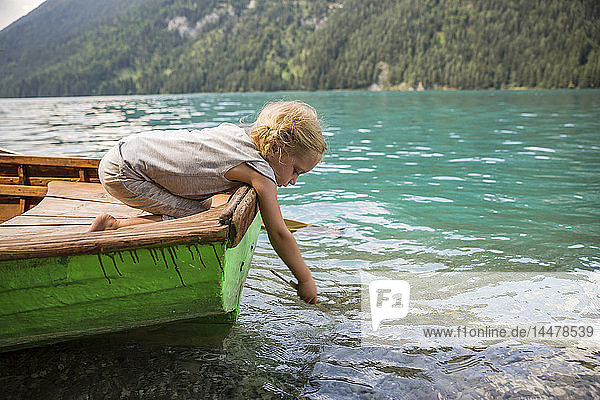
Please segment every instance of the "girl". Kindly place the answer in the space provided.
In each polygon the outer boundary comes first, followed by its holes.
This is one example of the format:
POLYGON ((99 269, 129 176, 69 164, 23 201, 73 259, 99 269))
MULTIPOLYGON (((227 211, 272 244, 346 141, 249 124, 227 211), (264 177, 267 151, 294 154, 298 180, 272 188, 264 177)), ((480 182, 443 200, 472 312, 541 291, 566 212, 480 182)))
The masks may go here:
POLYGON ((317 302, 316 286, 310 272, 301 255, 296 241, 285 225, 277 199, 277 187, 296 183, 299 176, 312 170, 321 160, 326 147, 316 110, 312 106, 298 101, 285 101, 266 104, 248 132, 233 124, 224 123, 217 127, 190 132, 185 131, 163 135, 152 133, 136 134, 123 139, 103 157, 99 167, 100 180, 106 191, 127 205, 147 211, 155 215, 119 221, 107 214, 97 216, 88 231, 96 231, 187 216, 210 209, 213 194, 236 188, 243 183, 251 185, 257 192, 260 212, 272 245, 298 281, 298 294, 305 302, 313 304, 317 302))

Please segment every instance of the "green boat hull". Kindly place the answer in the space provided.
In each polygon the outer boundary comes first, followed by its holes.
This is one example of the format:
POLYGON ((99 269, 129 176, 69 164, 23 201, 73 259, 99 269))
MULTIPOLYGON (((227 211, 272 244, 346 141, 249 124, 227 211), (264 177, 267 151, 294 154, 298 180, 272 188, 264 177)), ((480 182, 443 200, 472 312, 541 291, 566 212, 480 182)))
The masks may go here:
MULTIPOLYGON (((232 324, 237 318, 242 288, 246 279, 261 225, 261 215, 257 214, 240 242, 234 247, 229 248, 226 241, 204 244, 189 242, 166 246, 150 246, 107 253, 0 261, 0 351, 66 340, 96 334, 121 331, 191 319, 215 326, 214 332, 223 332, 223 324, 232 324)), ((204 334, 210 334, 211 328, 204 329, 204 334)))

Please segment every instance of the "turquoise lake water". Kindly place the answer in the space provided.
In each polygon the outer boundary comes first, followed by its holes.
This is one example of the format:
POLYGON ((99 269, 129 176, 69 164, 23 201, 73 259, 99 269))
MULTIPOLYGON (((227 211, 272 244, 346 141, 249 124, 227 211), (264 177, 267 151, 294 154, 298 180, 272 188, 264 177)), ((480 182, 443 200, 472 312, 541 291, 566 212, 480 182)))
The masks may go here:
POLYGON ((240 319, 223 343, 199 345, 148 344, 140 341, 117 342, 105 337, 0 355, 0 374, 13 397, 50 397, 279 398, 343 399, 352 398, 496 398, 502 396, 547 398, 600 397, 600 91, 562 91, 474 92, 319 92, 173 95, 22 99, 0 99, 0 147, 31 155, 101 156, 123 136, 138 132, 210 127, 251 115, 269 99, 299 99, 310 103, 322 114, 329 148, 322 163, 293 187, 280 188, 279 197, 284 217, 317 225, 295 233, 302 252, 315 277, 323 306, 331 311, 331 316, 301 302, 268 269, 291 275, 262 232, 243 294, 240 319), (422 326, 456 326, 460 324, 504 326, 578 325, 595 328, 593 337, 574 341, 525 339, 435 341, 422 335, 422 326), (398 325, 388 325, 378 333, 369 329, 370 312, 360 305, 369 279, 404 279, 411 285, 410 315, 398 325))

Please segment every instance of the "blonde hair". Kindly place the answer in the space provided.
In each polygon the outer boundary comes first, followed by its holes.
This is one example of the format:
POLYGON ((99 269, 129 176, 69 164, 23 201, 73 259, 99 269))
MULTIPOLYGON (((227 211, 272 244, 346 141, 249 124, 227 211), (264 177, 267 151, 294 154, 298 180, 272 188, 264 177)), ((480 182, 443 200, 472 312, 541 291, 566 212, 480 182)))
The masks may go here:
POLYGON ((298 155, 308 150, 312 150, 322 155, 327 148, 316 110, 312 106, 300 101, 278 101, 266 104, 260 111, 256 120, 250 128, 250 136, 256 145, 261 156, 266 158, 267 154, 272 151, 277 152, 285 151, 289 154, 298 155))

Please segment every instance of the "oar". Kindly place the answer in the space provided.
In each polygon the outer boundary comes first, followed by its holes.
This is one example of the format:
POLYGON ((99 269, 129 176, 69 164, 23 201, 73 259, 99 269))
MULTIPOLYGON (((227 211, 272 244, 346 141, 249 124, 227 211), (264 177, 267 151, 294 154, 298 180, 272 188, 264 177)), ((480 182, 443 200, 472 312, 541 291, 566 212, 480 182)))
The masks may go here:
MULTIPOLYGON (((293 232, 306 227, 311 225, 309 224, 289 219, 284 219, 284 221, 287 228, 292 232, 293 232)), ((266 228, 263 221, 261 228, 261 229, 266 230, 266 228)))
POLYGON ((15 152, 11 150, 0 147, 0 154, 15 155, 22 155, 19 153, 15 152))
MULTIPOLYGON (((287 228, 292 232, 294 232, 298 230, 306 227, 310 225, 306 223, 284 218, 284 221, 287 228)), ((266 229, 263 223, 262 228, 262 229, 266 229)))
MULTIPOLYGON (((322 225, 315 225, 289 219, 284 218, 284 221, 287 228, 292 232, 305 228, 309 227, 318 228, 325 232, 334 231, 341 234, 343 229, 334 228, 330 228, 322 225)), ((261 225, 261 229, 266 230, 264 223, 261 225)))
MULTIPOLYGON (((287 280, 281 275, 279 273, 272 269, 269 270, 280 279, 296 290, 298 290, 298 284, 292 280, 287 280)), ((330 311, 323 307, 323 305, 319 303, 316 303, 315 306, 333 320, 335 321, 334 317, 333 316, 330 311)))

